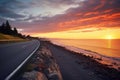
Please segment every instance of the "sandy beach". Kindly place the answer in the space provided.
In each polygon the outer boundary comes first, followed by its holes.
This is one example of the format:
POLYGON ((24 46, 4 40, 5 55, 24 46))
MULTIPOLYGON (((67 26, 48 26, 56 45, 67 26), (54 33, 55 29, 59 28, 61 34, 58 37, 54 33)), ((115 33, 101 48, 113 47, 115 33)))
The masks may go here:
POLYGON ((80 54, 69 50, 63 47, 55 45, 49 42, 44 42, 44 41, 41 43, 46 43, 46 47, 48 47, 56 60, 60 67, 61 72, 63 79, 64 80, 119 80, 120 78, 120 71, 113 68, 108 67, 108 65, 105 65, 98 62, 91 57, 80 54))

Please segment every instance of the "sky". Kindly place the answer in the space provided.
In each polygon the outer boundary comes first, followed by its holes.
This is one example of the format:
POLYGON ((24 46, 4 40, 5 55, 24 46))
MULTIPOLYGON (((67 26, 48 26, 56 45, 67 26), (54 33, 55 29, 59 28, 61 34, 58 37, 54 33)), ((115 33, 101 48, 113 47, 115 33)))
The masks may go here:
POLYGON ((50 38, 55 38, 74 39, 120 39, 120 5, 119 7, 120 0, 0 0, 0 24, 1 24, 7 20, 9 20, 9 21, 12 26, 12 27, 16 27, 19 31, 20 32, 27 35, 29 34, 29 35, 37 37, 50 38))

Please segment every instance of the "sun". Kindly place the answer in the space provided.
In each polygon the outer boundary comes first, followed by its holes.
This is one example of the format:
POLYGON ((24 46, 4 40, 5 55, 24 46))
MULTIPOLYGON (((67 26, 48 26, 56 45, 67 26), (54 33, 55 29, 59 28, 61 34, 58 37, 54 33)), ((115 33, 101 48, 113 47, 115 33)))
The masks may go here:
POLYGON ((113 36, 112 35, 108 35, 107 34, 106 39, 113 39, 113 36))

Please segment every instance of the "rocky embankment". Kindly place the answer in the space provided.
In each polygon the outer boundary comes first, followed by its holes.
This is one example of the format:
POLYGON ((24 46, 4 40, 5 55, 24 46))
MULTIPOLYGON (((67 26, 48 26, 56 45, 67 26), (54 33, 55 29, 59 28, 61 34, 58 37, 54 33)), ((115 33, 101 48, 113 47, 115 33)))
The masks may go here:
POLYGON ((56 62, 56 61, 53 57, 50 51, 45 44, 46 43, 41 42, 41 45, 39 49, 33 56, 26 66, 25 67, 25 68, 21 75, 19 77, 18 76, 16 80, 62 80, 62 77, 60 72, 59 67, 56 62))

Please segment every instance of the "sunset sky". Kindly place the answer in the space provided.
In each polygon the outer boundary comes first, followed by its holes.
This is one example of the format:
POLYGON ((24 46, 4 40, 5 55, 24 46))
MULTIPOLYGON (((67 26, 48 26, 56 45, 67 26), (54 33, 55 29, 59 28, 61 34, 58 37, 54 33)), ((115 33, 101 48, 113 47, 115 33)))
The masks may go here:
POLYGON ((7 20, 9 20, 10 24, 14 27, 16 27, 19 31, 20 32, 24 34, 28 34, 32 36, 42 37, 51 38, 80 39, 120 39, 120 0, 0 0, 0 24, 1 24, 7 20))

